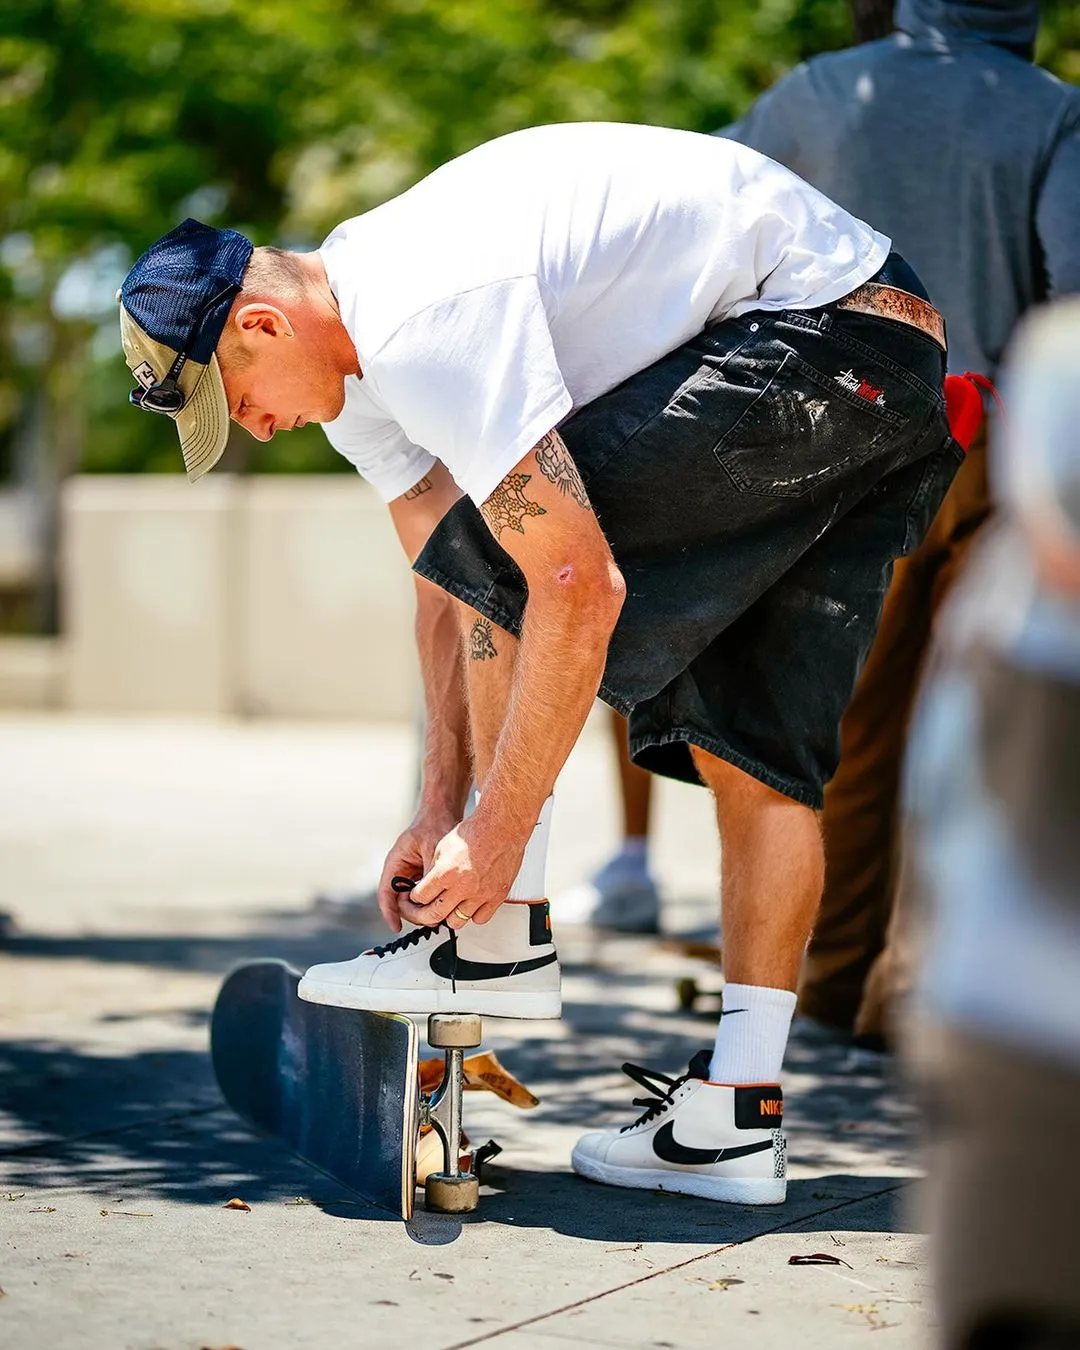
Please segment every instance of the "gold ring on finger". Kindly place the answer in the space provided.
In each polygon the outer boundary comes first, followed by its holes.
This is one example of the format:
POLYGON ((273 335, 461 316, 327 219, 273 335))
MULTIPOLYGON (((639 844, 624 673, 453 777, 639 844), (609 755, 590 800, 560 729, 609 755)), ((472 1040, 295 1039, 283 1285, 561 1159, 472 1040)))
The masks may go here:
POLYGON ((464 922, 470 922, 471 916, 463 913, 458 907, 453 910, 454 915, 464 922))

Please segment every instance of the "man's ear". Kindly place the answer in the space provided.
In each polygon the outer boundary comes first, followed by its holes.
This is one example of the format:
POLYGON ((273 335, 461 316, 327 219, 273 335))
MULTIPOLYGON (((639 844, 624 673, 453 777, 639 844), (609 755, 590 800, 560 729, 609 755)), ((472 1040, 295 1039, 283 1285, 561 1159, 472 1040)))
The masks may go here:
POLYGON ((292 325, 285 314, 279 309, 263 302, 253 302, 242 306, 233 313, 230 320, 236 331, 242 338, 265 337, 273 338, 294 337, 294 331, 292 325))

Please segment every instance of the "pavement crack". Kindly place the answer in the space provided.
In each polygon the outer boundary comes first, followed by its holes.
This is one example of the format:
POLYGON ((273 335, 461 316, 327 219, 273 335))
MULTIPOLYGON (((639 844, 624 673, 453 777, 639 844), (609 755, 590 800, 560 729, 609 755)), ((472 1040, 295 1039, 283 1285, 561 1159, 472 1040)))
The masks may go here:
POLYGON ((895 1184, 845 1199, 835 1204, 768 1227, 745 1239, 723 1244, 682 1261, 674 1263, 594 1294, 468 1339, 445 1346, 442 1350, 464 1350, 493 1340, 499 1337, 537 1324, 678 1271, 764 1237, 785 1231, 808 1221, 899 1190, 911 1180, 906 1177, 898 1177, 895 1184))

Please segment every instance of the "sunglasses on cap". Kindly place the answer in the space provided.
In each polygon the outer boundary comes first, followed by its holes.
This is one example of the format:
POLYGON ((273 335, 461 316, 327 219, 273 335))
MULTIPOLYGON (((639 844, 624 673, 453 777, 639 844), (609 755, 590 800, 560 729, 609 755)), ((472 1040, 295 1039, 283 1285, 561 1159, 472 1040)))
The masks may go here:
POLYGON ((169 370, 164 377, 148 387, 138 387, 129 391, 129 404, 144 410, 174 416, 182 410, 186 401, 186 397, 179 387, 177 380, 188 358, 185 352, 177 356, 169 370))
POLYGON ((195 343, 206 314, 225 300, 236 294, 240 286, 231 283, 227 288, 212 295, 201 307, 184 350, 178 354, 164 377, 147 387, 138 387, 129 391, 129 404, 143 410, 175 417, 184 407, 189 397, 179 388, 178 379, 188 359, 188 354, 195 343))

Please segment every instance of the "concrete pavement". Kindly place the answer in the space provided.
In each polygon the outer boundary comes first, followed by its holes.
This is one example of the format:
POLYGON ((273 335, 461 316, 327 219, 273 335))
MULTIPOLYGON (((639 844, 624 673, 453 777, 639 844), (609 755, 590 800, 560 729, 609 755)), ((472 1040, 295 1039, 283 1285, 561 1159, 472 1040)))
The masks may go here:
MULTIPOLYGON (((476 1215, 462 1221, 420 1212, 409 1227, 367 1208, 342 1187, 245 1129, 221 1103, 206 1056, 206 1019, 220 975, 238 959, 279 954, 299 964, 350 954, 377 932, 373 921, 341 928, 310 908, 313 888, 341 881, 390 839, 407 809, 412 771, 409 728, 80 719, 53 716, 0 720, 0 909, 12 916, 0 946, 0 1337, 5 1350, 166 1350, 429 1346, 615 1346, 843 1347, 866 1342, 915 1350, 928 1338, 923 1240, 907 1231, 914 1111, 879 1060, 798 1028, 788 1059, 790 1199, 785 1207, 755 1210, 592 1186, 568 1172, 569 1148, 582 1128, 629 1120, 636 1088, 618 1072, 623 1059, 677 1073, 713 1033, 710 1018, 674 1012, 673 980, 681 974, 713 975, 653 941, 561 934, 567 1014, 560 1025, 487 1022, 488 1043, 543 1100, 531 1114, 473 1094, 466 1104, 470 1135, 502 1143, 476 1215), (791 1255, 831 1254, 844 1264, 789 1266, 791 1255), (235 1196, 250 1210, 223 1208, 235 1196)), ((660 791, 656 848, 671 931, 698 931, 712 920, 715 855, 705 794, 668 783, 660 791)), ((608 745, 591 726, 568 766, 559 792, 549 881, 553 893, 601 859, 616 833, 608 745)))

